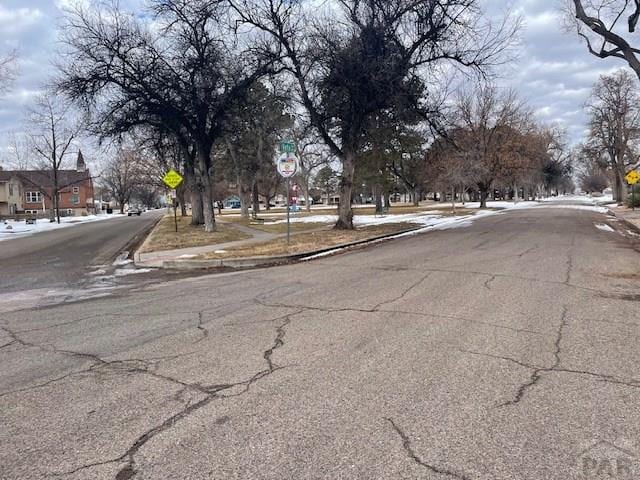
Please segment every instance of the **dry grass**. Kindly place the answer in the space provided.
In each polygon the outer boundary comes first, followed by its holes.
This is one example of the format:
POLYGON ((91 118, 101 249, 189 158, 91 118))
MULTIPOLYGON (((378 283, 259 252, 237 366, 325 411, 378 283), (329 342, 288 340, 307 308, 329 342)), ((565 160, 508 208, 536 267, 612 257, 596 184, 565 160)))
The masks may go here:
POLYGON ((235 229, 231 226, 217 223, 217 231, 212 233, 206 233, 203 226, 194 226, 190 224, 192 217, 178 217, 178 233, 175 232, 174 218, 173 215, 168 215, 162 218, 151 234, 147 243, 142 251, 144 253, 216 244, 245 239, 250 237, 249 236, 235 229))
POLYGON ((275 256, 305 253, 343 244, 376 237, 415 228, 416 225, 405 223, 396 223, 369 227, 349 231, 328 229, 326 230, 297 234, 291 237, 291 244, 287 246, 285 238, 280 238, 266 242, 231 249, 222 254, 210 253, 199 258, 208 259, 267 256, 275 256))
MULTIPOLYGON (((253 229, 274 234, 283 234, 287 232, 287 223, 271 223, 267 222, 263 224, 259 223, 254 223, 245 220, 244 222, 234 222, 234 224, 241 224, 253 229)), ((330 228, 330 226, 325 223, 309 222, 292 222, 290 232, 295 233, 303 232, 325 228, 330 228)))

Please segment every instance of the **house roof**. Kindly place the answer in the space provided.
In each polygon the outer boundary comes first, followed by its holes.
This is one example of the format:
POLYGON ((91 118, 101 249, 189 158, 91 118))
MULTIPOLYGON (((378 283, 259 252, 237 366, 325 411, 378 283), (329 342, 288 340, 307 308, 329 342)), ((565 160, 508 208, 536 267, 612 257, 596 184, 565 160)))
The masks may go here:
MULTIPOLYGON (((13 177, 19 178, 26 186, 30 185, 42 188, 53 187, 53 172, 48 170, 0 170, 0 181, 6 181, 13 177)), ((58 182, 59 188, 63 188, 69 186, 78 184, 90 178, 89 170, 80 172, 73 170, 58 170, 58 182)))

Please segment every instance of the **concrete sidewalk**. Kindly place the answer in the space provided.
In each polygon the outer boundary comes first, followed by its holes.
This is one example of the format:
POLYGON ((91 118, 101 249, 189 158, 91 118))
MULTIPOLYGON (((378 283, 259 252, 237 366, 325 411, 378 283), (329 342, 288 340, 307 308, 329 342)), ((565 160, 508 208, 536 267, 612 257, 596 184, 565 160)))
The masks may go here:
POLYGON ((255 229, 242 225, 225 222, 219 222, 231 226, 241 232, 250 236, 251 238, 216 244, 185 248, 142 253, 139 252, 144 248, 144 243, 134 256, 134 261, 137 266, 143 267, 162 268, 165 261, 170 261, 193 258, 197 256, 222 250, 244 246, 264 242, 286 235, 287 234, 274 234, 255 229))
MULTIPOLYGON (((267 242, 274 239, 286 237, 286 233, 270 233, 265 231, 234 223, 221 221, 219 222, 232 227, 237 230, 250 236, 251 238, 216 244, 169 250, 141 253, 139 252, 145 247, 146 241, 134 255, 134 262, 136 266, 151 268, 162 268, 166 262, 170 262, 194 259, 195 257, 209 253, 256 244, 267 242)), ((326 229, 324 227, 296 232, 290 232, 292 236, 301 233, 309 233, 326 229)))
POLYGON ((611 209, 611 210, 615 216, 633 226, 640 232, 640 209, 633 210, 627 207, 616 207, 611 209))

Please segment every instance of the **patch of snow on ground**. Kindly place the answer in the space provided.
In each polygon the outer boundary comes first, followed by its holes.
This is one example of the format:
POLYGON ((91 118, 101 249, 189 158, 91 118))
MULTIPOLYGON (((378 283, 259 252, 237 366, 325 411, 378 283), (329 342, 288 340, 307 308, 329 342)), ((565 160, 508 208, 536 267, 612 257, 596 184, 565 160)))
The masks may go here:
POLYGON ((66 217, 61 217, 61 223, 51 222, 47 219, 38 219, 35 224, 31 225, 23 221, 19 221, 7 220, 0 223, 0 241, 34 234, 47 231, 70 227, 76 225, 98 221, 106 220, 120 217, 119 213, 114 215, 94 215, 66 217), (7 229, 8 225, 12 228, 7 229))
POLYGON ((604 224, 595 224, 595 227, 599 229, 600 230, 608 232, 614 232, 614 230, 611 226, 604 224))
POLYGON ((118 269, 114 272, 116 277, 120 277, 129 275, 138 274, 148 273, 153 271, 153 269, 147 268, 141 268, 139 269, 118 269))
POLYGON ((128 265, 128 264, 132 263, 132 260, 128 259, 129 252, 125 251, 119 255, 113 263, 112 265, 117 267, 120 266, 128 265))
POLYGON ((592 211, 598 213, 604 213, 602 214, 608 213, 609 209, 605 207, 593 205, 580 205, 570 204, 564 205, 550 204, 548 205, 543 205, 539 208, 552 209, 556 208, 559 209, 566 209, 581 210, 592 211))

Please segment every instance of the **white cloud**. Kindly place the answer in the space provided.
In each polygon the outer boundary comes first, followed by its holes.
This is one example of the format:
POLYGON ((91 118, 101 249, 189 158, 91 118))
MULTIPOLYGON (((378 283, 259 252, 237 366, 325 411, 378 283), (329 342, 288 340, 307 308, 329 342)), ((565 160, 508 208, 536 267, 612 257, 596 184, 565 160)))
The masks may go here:
POLYGON ((0 5, 0 29, 3 37, 7 37, 4 42, 8 41, 10 36, 14 35, 39 22, 44 16, 43 12, 37 8, 17 8, 11 9, 0 5))

